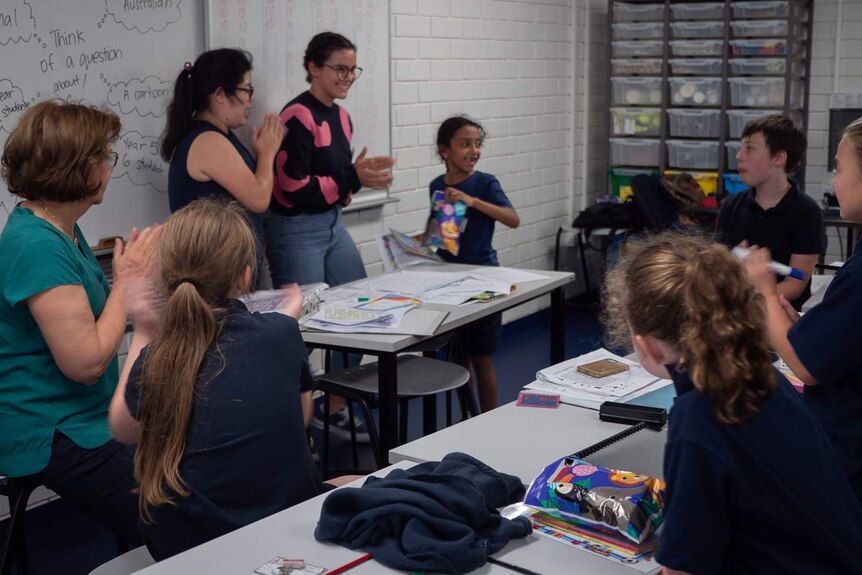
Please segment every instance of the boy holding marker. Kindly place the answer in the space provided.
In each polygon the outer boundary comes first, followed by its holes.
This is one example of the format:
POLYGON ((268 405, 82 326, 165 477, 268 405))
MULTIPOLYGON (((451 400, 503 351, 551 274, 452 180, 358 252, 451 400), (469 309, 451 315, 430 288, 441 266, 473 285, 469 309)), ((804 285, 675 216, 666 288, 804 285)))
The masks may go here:
POLYGON ((798 310, 810 294, 810 277, 820 254, 825 253, 826 239, 820 210, 816 202, 799 189, 795 181, 788 178, 788 173, 796 169, 804 156, 807 145, 806 137, 790 118, 780 114, 765 116, 747 123, 742 135, 742 146, 737 155, 740 176, 749 189, 742 193, 729 197, 722 203, 717 226, 717 237, 732 247, 744 243, 769 248, 775 262, 797 269, 802 273, 778 275, 778 291, 798 310))

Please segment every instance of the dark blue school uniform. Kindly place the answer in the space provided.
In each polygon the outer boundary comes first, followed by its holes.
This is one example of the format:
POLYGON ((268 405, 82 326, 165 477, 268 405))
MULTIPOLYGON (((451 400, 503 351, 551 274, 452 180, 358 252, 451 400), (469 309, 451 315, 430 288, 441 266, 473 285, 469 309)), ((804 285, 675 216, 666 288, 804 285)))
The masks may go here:
MULTIPOLYGON (((184 453, 180 465, 180 473, 190 492, 187 497, 172 496, 176 505, 164 505, 153 509, 154 524, 140 523, 139 527, 153 558, 160 560, 198 545, 318 495, 324 490, 308 446, 299 392, 310 390, 312 383, 305 349, 296 320, 278 313, 250 314, 241 302, 232 300, 228 305, 218 343, 207 354, 197 382, 196 395, 184 453)), ((146 347, 132 368, 125 396, 130 411, 137 419, 141 395, 147 392, 146 384, 141 388, 141 373, 146 347)))
MULTIPOLYGON (((467 208, 465 216, 467 224, 460 236, 459 255, 454 255, 445 250, 438 250, 439 255, 448 262, 465 264, 499 266, 497 254, 492 245, 496 220, 473 208, 467 208)), ((443 191, 448 187, 452 187, 468 195, 501 207, 513 207, 499 181, 493 175, 477 171, 461 182, 451 186, 445 183, 445 174, 436 178, 428 185, 431 197, 435 191, 443 191)))
POLYGON ((803 400, 784 377, 776 371, 777 389, 760 404, 761 411, 737 426, 722 425, 715 416, 710 400, 694 388, 687 374, 670 369, 677 394, 671 413, 663 470, 667 485, 663 531, 656 561, 669 568, 696 573, 800 573, 860 573, 858 554, 862 547, 862 508, 851 490, 828 438, 803 400))
POLYGON ((862 252, 855 251, 862 248, 862 239, 855 246, 853 255, 836 274, 824 295, 822 302, 803 315, 788 333, 789 342, 805 367, 820 385, 804 387, 804 396, 828 435, 858 498, 862 501, 862 352, 859 345, 862 322, 862 252))
MULTIPOLYGON (((774 207, 764 210, 756 201, 756 189, 752 188, 742 193, 729 196, 722 202, 716 229, 716 238, 733 248, 744 240, 750 244, 768 248, 774 261, 789 265, 792 254, 821 255, 826 253, 827 241, 820 208, 812 198, 800 190, 795 180, 790 178, 790 189, 774 207)), ((801 295, 791 302, 798 311, 811 294, 810 277, 801 295)), ((778 282, 784 281, 784 276, 776 276, 778 282)))
MULTIPOLYGON (((477 265, 499 266, 497 253, 492 244, 496 220, 473 208, 467 208, 465 215, 466 224, 460 236, 459 254, 455 255, 446 250, 439 249, 437 253, 447 262, 477 265)), ((468 195, 501 207, 513 207, 496 176, 477 171, 461 182, 450 186, 445 181, 445 174, 434 179, 429 186, 430 197, 437 191, 443 191, 448 187, 453 187, 468 195)), ((497 349, 501 337, 502 327, 502 314, 498 313, 470 324, 458 332, 460 343, 467 354, 474 355, 489 355, 497 349)))

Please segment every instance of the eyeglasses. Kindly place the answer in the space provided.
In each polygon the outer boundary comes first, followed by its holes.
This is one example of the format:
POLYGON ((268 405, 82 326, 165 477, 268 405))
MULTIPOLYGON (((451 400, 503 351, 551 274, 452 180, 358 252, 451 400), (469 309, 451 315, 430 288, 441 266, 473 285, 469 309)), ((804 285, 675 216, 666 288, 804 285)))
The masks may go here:
POLYGON ((115 167, 118 161, 118 153, 114 151, 111 151, 108 155, 106 161, 112 168, 115 167))
POLYGON ((337 75, 340 80, 344 80, 348 78, 350 74, 353 74, 354 79, 358 79, 361 75, 364 69, 355 65, 351 68, 345 65, 334 65, 325 64, 323 66, 331 69, 335 71, 337 75))
POLYGON ((254 98, 254 94, 255 90, 253 86, 251 86, 247 88, 243 87, 237 87, 236 86, 235 91, 239 91, 244 92, 248 94, 249 100, 251 100, 254 98))

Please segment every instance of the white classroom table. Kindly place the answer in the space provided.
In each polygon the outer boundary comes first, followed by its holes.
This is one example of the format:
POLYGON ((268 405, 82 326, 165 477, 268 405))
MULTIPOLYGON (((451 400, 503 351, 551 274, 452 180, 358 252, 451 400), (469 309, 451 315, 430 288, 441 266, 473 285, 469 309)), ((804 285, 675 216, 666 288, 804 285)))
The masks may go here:
MULTIPOLYGON (((447 312, 447 316, 432 336, 412 336, 408 335, 332 333, 312 331, 302 331, 303 339, 308 346, 336 351, 353 352, 377 356, 378 360, 379 396, 379 430, 381 449, 385 461, 385 454, 398 444, 397 421, 397 373, 396 364, 397 354, 405 352, 427 340, 448 333, 489 315, 507 310, 535 299, 550 294, 551 299, 550 352, 550 365, 565 360, 565 328, 564 287, 574 280, 574 273, 532 270, 524 270, 543 276, 548 279, 520 283, 513 293, 486 303, 461 306, 422 304, 420 308, 447 312)), ((481 267, 453 264, 439 265, 429 264, 410 267, 410 271, 424 271, 457 272, 481 267)), ((346 287, 366 281, 365 279, 338 287, 346 287)), ((384 461, 377 464, 385 465, 384 461)))
MULTIPOLYGON (((364 551, 353 551, 333 544, 316 542, 313 534, 326 493, 312 499, 137 572, 141 575, 183 575, 195 573, 210 575, 254 575, 254 570, 277 556, 302 559, 307 563, 331 570, 363 555, 364 551)), ((592 575, 633 575, 634 571, 588 553, 576 550, 533 533, 524 539, 513 540, 493 557, 544 575, 552 575, 560 573, 588 573, 592 575)), ((394 574, 406 572, 389 569, 372 559, 348 571, 348 575, 394 574)), ((490 563, 472 572, 478 575, 512 575, 512 570, 490 563)), ((374 475, 385 475, 395 468, 409 468, 416 463, 404 461, 374 473, 374 475)))
MULTIPOLYGON (((557 409, 518 407, 514 401, 498 408, 395 448, 389 453, 390 463, 440 461, 448 452, 457 451, 467 453, 497 470, 517 476, 526 486, 551 462, 591 446, 626 429, 628 425, 600 421, 596 411, 561 403, 557 409)), ((658 432, 645 429, 586 459, 610 467, 620 467, 658 477, 662 476, 663 447, 666 439, 666 429, 658 432)))

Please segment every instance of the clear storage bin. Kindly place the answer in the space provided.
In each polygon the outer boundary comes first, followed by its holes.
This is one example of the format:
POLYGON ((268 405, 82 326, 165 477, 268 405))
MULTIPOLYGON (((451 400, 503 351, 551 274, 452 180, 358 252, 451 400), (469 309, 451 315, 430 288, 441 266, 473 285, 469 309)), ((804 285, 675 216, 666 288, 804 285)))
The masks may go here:
POLYGON ((614 21, 619 22, 646 21, 662 21, 664 16, 664 7, 662 3, 646 4, 639 4, 620 2, 614 2, 613 7, 613 13, 614 21))
POLYGON ((748 122, 776 112, 775 110, 752 109, 750 110, 727 110, 729 126, 729 137, 732 139, 740 139, 745 126, 748 122))
POLYGON ((618 77, 611 78, 612 88, 612 103, 615 105, 638 106, 660 105, 662 97, 662 79, 657 77, 636 77, 632 78, 618 77))
POLYGON ((660 150, 659 140, 610 138, 611 150, 611 160, 612 164, 620 166, 643 166, 648 167, 657 166, 659 162, 660 150))
POLYGON ((630 75, 660 75, 662 72, 662 59, 611 59, 611 74, 615 76, 630 75))
POLYGON ((670 24, 673 38, 693 38, 697 39, 706 38, 722 38, 724 34, 724 23, 720 21, 708 22, 674 22, 670 24))
POLYGON ((720 122, 721 114, 720 110, 674 109, 669 109, 668 112, 670 128, 670 136, 675 137, 718 138, 720 134, 720 122))
POLYGON ((736 157, 737 153, 740 151, 742 143, 738 142, 725 142, 727 165, 727 169, 731 171, 738 171, 738 163, 736 157))
POLYGON ((704 78, 686 77, 684 78, 670 78, 670 103, 675 106, 719 106, 722 101, 723 90, 721 78, 704 78))
POLYGON ((729 60, 732 74, 753 75, 769 75, 784 74, 786 69, 786 59, 776 58, 734 58, 729 60))
POLYGON ((663 41, 614 41, 611 45, 612 57, 616 58, 662 56, 663 41))
POLYGON ((723 19, 724 13, 724 4, 720 2, 697 2, 693 3, 688 2, 684 3, 670 4, 674 20, 702 20, 723 19))
POLYGON ((671 74, 678 75, 694 74, 697 75, 717 75, 721 73, 722 59, 669 59, 671 74))
POLYGON ((649 39, 654 39, 663 38, 663 24, 659 22, 647 22, 645 23, 614 23, 612 26, 614 40, 649 39))
MULTIPOLYGON (((785 83, 783 78, 729 78, 732 106, 751 107, 769 107, 782 108, 785 103, 785 83)), ((790 106, 796 106, 800 101, 801 83, 797 82, 792 86, 790 106)))
POLYGON ((715 56, 719 57, 723 55, 723 40, 670 40, 671 54, 675 57, 687 57, 691 56, 698 57, 706 57, 715 56))
POLYGON ((718 142, 702 141, 668 140, 667 143, 669 166, 676 168, 687 169, 701 169, 716 170, 718 166, 718 142))
POLYGON ((768 39, 746 40, 735 39, 729 42, 731 49, 731 55, 736 56, 761 56, 786 55, 787 51, 787 44, 785 40, 781 39, 768 39))
POLYGON ((786 20, 750 20, 748 21, 731 21, 734 37, 787 37, 788 24, 786 20))
POLYGON ((778 0, 776 1, 757 1, 735 2, 731 4, 734 18, 744 19, 761 18, 787 18, 789 14, 789 3, 785 0, 778 0))
POLYGON ((613 125, 613 134, 616 136, 658 136, 660 133, 661 113, 659 109, 649 108, 611 108, 612 121, 613 125))

